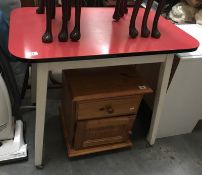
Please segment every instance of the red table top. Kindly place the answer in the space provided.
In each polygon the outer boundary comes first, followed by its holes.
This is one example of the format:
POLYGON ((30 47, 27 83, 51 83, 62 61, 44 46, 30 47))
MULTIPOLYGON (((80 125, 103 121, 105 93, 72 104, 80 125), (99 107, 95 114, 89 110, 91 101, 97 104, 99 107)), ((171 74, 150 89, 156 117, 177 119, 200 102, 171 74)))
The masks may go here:
MULTIPOLYGON (((198 41, 162 17, 159 19, 159 30, 161 31, 162 35, 160 39, 148 38, 143 38, 139 36, 135 39, 129 38, 128 29, 129 31, 129 23, 132 10, 130 8, 128 14, 118 22, 114 22, 112 19, 114 8, 82 8, 81 23, 81 39, 77 42, 67 41, 69 42, 62 43, 58 41, 57 36, 61 27, 61 8, 57 8, 56 18, 53 22, 53 33, 54 41, 49 44, 42 43, 41 37, 45 30, 45 15, 39 15, 35 14, 36 8, 20 8, 12 11, 10 22, 9 45, 9 50, 11 54, 25 61, 37 62, 56 61, 79 59, 87 59, 119 57, 127 56, 146 55, 153 54, 172 53, 187 52, 196 50, 199 45, 198 41)), ((145 9, 140 9, 137 20, 137 27, 140 32, 142 17, 145 9)), ((154 13, 152 12, 149 17, 148 24, 149 28, 151 29, 154 13)), ((74 24, 74 13, 68 27, 70 32, 72 31, 74 24)))

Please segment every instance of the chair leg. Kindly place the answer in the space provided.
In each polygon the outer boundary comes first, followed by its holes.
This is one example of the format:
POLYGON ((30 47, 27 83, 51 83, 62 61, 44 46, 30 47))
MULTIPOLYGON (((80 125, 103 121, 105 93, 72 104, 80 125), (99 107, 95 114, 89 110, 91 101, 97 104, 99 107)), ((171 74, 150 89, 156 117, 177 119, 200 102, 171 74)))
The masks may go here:
POLYGON ((70 35, 71 40, 73 41, 77 41, 79 40, 81 36, 80 31, 80 24, 81 8, 81 0, 75 0, 75 26, 73 30, 70 35))
POLYGON ((165 3, 165 0, 160 0, 160 2, 159 2, 157 10, 154 18, 152 30, 151 36, 154 38, 158 38, 156 39, 160 38, 161 34, 158 29, 158 24, 159 18, 160 16, 165 3))
POLYGON ((128 12, 127 4, 127 0, 124 0, 124 14, 127 14, 128 12))
POLYGON ((71 17, 71 0, 68 0, 68 21, 70 21, 71 17))
POLYGON ((150 31, 147 26, 148 17, 152 6, 154 0, 149 0, 146 5, 146 9, 144 13, 142 24, 141 32, 141 36, 146 38, 149 37, 150 33, 150 31))
POLYGON ((130 22, 129 30, 129 34, 131 38, 136 38, 138 34, 138 32, 135 26, 136 26, 135 23, 136 23, 136 19, 138 14, 139 9, 143 0, 136 0, 133 10, 130 22))
POLYGON ((119 14, 121 19, 124 15, 124 0, 121 0, 120 3, 119 14))
POLYGON ((39 6, 36 11, 37 14, 44 14, 45 12, 45 0, 38 0, 38 4, 39 6))
POLYGON ((62 27, 60 32, 58 36, 59 41, 62 42, 66 42, 68 39, 68 29, 67 25, 68 21, 68 14, 67 9, 68 11, 68 5, 67 7, 68 3, 67 0, 62 0, 62 27))
POLYGON ((56 11, 56 4, 55 0, 53 0, 51 4, 51 18, 54 19, 55 19, 56 11))
POLYGON ((121 0, 117 0, 116 3, 115 12, 114 10, 113 19, 116 21, 118 21, 120 18, 119 10, 121 5, 121 0))
POLYGON ((51 43, 53 41, 52 30, 51 21, 52 23, 51 16, 52 16, 51 12, 51 8, 52 0, 46 0, 46 30, 42 37, 42 41, 45 43, 51 43))

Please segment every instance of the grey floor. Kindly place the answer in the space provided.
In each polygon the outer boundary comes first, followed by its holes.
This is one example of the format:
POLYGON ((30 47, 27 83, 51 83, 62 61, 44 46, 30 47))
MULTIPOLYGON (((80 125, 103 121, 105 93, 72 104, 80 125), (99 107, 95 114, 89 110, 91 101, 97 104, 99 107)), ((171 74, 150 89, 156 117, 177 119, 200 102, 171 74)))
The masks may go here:
POLYGON ((23 117, 26 122, 26 141, 28 145, 29 157, 28 161, 7 165, 0 166, 0 175, 39 175, 43 174, 52 175, 131 175, 133 174, 140 175, 202 175, 202 130, 199 126, 194 132, 190 134, 172 137, 162 139, 158 139, 153 147, 149 147, 143 135, 134 139, 134 146, 130 149, 125 149, 97 154, 78 158, 70 159, 67 158, 60 121, 58 115, 59 97, 58 99, 59 90, 49 90, 46 118, 44 149, 44 159, 45 167, 41 170, 36 169, 34 165, 34 135, 35 115, 35 111, 27 112, 24 113, 23 117))

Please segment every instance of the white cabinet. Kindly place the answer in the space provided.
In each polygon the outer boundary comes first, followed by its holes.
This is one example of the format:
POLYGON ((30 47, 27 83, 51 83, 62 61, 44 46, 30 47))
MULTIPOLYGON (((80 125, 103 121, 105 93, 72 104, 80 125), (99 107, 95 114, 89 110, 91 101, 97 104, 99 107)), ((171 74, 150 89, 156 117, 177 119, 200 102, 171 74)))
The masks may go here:
MULTIPOLYGON (((167 92, 165 103, 159 125, 157 137, 159 138, 164 137, 182 134, 189 133, 191 132, 199 120, 202 119, 202 48, 201 44, 197 50, 198 51, 186 53, 176 55, 179 57, 179 63, 173 77, 167 92)), ((187 25, 180 25, 179 27, 197 39, 202 43, 202 26, 197 25, 193 24, 187 25)))

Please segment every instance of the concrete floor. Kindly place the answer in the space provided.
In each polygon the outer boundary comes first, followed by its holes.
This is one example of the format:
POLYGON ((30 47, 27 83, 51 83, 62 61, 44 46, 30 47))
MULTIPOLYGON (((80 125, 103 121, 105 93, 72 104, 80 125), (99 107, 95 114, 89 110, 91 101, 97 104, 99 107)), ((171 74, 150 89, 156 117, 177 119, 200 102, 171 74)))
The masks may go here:
POLYGON ((47 106, 48 108, 46 115, 45 137, 44 146, 44 159, 45 167, 41 170, 36 169, 34 165, 34 135, 35 115, 35 111, 28 112, 24 113, 23 117, 26 122, 26 141, 28 145, 29 157, 28 161, 7 165, 0 166, 0 175, 47 175, 120 175, 133 175, 131 174, 141 175, 202 175, 202 130, 200 127, 192 133, 190 134, 172 137, 162 139, 158 139, 153 147, 149 147, 144 138, 144 134, 134 138, 134 146, 130 149, 124 149, 80 157, 81 158, 67 159, 66 153, 60 121, 58 115, 59 100, 53 95, 55 90, 49 90, 49 98, 47 106))

